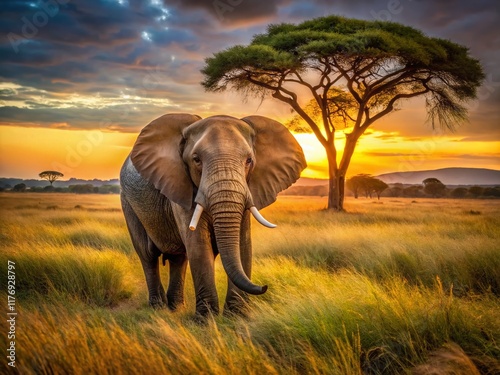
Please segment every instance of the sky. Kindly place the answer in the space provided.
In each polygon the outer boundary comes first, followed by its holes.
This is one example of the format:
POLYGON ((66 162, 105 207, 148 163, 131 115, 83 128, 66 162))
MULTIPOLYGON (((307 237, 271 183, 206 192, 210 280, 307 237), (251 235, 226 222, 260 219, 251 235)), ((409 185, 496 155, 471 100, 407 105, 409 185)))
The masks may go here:
MULTIPOLYGON (((221 113, 241 117, 256 114, 267 116, 286 122, 292 115, 287 105, 271 98, 262 101, 244 98, 235 92, 206 93, 201 85, 204 59, 230 46, 249 43, 253 35, 264 32, 268 24, 285 22, 298 23, 308 19, 334 14, 368 20, 388 20, 412 26, 431 36, 449 39, 470 48, 471 55, 481 61, 487 77, 478 93, 478 100, 469 104, 469 121, 452 133, 434 129, 426 120, 424 101, 418 98, 404 103, 401 109, 373 125, 360 140, 348 174, 367 173, 373 174, 454 167, 500 168, 500 4, 495 0, 374 0, 268 0, 262 1, 240 0, 100 0, 42 0, 24 1, 4 0, 0 4, 0 177, 37 178, 42 170, 59 170, 66 178, 115 179, 141 128, 160 115, 173 112, 193 113, 205 117, 221 113)), ((325 153, 312 134, 299 134, 295 136, 303 148, 309 165, 303 177, 327 178, 325 153)), ((339 132, 338 144, 341 149, 343 132, 339 132)))

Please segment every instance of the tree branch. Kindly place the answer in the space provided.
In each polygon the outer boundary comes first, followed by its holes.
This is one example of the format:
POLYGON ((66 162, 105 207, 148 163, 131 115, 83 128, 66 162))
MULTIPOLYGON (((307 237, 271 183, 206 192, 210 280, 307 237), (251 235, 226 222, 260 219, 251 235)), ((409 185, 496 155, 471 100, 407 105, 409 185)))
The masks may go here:
POLYGON ((424 73, 424 71, 419 72, 419 71, 412 68, 404 68, 384 76, 382 78, 368 86, 367 87, 366 95, 368 95, 367 99, 372 97, 389 88, 393 87, 401 82, 403 79, 419 73, 424 73), (388 79, 394 77, 394 76, 398 76, 397 77, 383 84, 382 83, 388 79))
POLYGON ((393 111, 395 102, 401 99, 406 99, 422 95, 426 93, 431 91, 427 86, 424 90, 420 91, 406 94, 397 94, 390 100, 385 109, 378 113, 370 119, 366 119, 364 123, 361 127, 363 132, 373 123, 382 117, 393 111))
POLYGON ((358 103, 362 103, 362 100, 358 93, 353 87, 353 81, 354 81, 347 73, 336 61, 337 60, 333 60, 333 64, 338 70, 345 79, 346 79, 347 83, 347 87, 349 91, 353 97, 358 103))

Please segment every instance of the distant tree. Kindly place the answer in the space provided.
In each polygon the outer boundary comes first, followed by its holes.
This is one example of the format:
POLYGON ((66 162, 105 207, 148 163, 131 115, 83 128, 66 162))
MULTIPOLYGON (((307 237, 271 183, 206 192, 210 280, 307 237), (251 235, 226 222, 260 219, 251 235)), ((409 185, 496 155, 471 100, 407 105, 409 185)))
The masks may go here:
POLYGON ((423 181, 424 189, 424 191, 428 194, 434 196, 432 197, 437 197, 442 196, 446 189, 446 187, 441 181, 436 178, 428 178, 423 181))
POLYGON ((60 178, 64 176, 61 172, 55 171, 44 171, 39 174, 39 176, 40 178, 48 180, 52 187, 53 182, 60 178))
POLYGON ((101 194, 119 194, 120 192, 120 186, 118 185, 103 185, 98 188, 98 192, 101 194))
POLYGON ((370 176, 368 177, 370 178, 366 178, 362 186, 362 189, 364 193, 365 198, 372 198, 373 189, 371 181, 371 179, 374 177, 370 176))
POLYGON ((500 189, 495 187, 486 187, 483 192, 483 196, 488 197, 500 197, 500 189))
POLYGON ((441 181, 439 179, 431 177, 432 178, 427 178, 422 182, 424 186, 424 187, 429 184, 436 183, 441 183, 441 181))
POLYGON ((412 186, 410 186, 403 189, 403 195, 407 197, 419 197, 423 196, 422 190, 422 186, 414 185, 412 186))
POLYGON ((469 190, 463 187, 456 187, 451 193, 452 197, 457 198, 463 198, 467 195, 468 191, 469 190))
POLYGON ((27 185, 23 183, 19 183, 14 186, 12 190, 16 192, 22 192, 26 191, 27 185))
POLYGON ((379 179, 373 178, 373 179, 371 182, 373 191, 374 191, 377 196, 378 200, 380 200, 380 197, 383 191, 385 191, 389 187, 386 183, 379 179))
POLYGON ((479 186, 473 186, 468 189, 470 190, 468 190, 471 195, 476 198, 482 195, 484 190, 484 188, 479 186))
POLYGON ((72 193, 81 194, 87 194, 94 193, 94 186, 91 184, 78 184, 74 185, 70 185, 69 187, 69 191, 72 193))
POLYGON ((358 141, 368 128, 382 118, 400 108, 403 101, 416 97, 425 98, 427 112, 432 125, 438 123, 445 128, 453 128, 467 118, 466 102, 475 98, 484 76, 480 62, 470 56, 468 48, 444 39, 429 37, 416 29, 392 22, 358 20, 332 15, 294 24, 286 23, 269 25, 266 33, 255 35, 248 46, 237 45, 226 49, 205 60, 203 85, 207 91, 218 92, 231 88, 246 95, 255 95, 263 99, 268 95, 289 105, 301 120, 302 128, 313 132, 325 149, 328 161, 329 181, 328 209, 343 211, 345 177, 358 141), (336 147, 336 133, 343 128, 347 128, 343 153, 339 153, 336 147), (306 92, 310 99, 303 98, 306 92))
POLYGON ((388 190, 388 196, 394 197, 398 197, 403 196, 404 185, 401 183, 394 183, 388 190))
POLYGON ((372 194, 375 193, 379 199, 382 192, 388 188, 388 185, 384 182, 368 174, 360 174, 355 176, 354 176, 346 181, 346 185, 351 192, 353 192, 355 198, 357 199, 359 196, 359 192, 363 191, 366 197, 372 198, 372 194))
POLYGON ((51 192, 55 190, 55 188, 51 185, 47 186, 46 185, 43 189, 44 192, 51 192))
POLYGON ((359 174, 357 175, 352 177, 347 180, 346 183, 347 188, 354 194, 354 199, 358 199, 360 190, 361 191, 365 189, 367 179, 371 177, 370 175, 366 174, 359 174))
POLYGON ((390 187, 388 191, 388 195, 392 197, 401 197, 403 194, 403 188, 399 186, 392 186, 394 187, 390 187))

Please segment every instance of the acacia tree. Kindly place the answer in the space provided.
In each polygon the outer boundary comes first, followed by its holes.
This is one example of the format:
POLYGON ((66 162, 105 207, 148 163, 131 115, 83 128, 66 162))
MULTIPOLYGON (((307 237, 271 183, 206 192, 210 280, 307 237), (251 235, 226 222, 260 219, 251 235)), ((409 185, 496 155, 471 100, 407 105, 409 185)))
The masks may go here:
POLYGON ((53 185, 53 182, 60 178, 64 176, 63 173, 56 171, 44 171, 39 174, 39 176, 40 178, 45 179, 49 181, 51 186, 53 185))
POLYGON ((372 182, 372 186, 373 192, 377 195, 377 199, 380 200, 380 197, 382 193, 383 192, 389 187, 385 182, 379 179, 374 178, 372 182))
POLYGON ((269 95, 288 104, 315 135, 325 149, 328 161, 329 181, 328 209, 343 210, 345 176, 358 140, 367 129, 378 120, 397 109, 402 101, 419 96, 425 96, 428 116, 433 127, 437 123, 446 128, 452 128, 467 118, 466 101, 476 97, 476 92, 484 77, 479 61, 470 57, 467 48, 443 39, 428 37, 416 29, 392 22, 349 19, 334 15, 315 19, 298 24, 287 24, 269 25, 266 33, 255 35, 248 46, 237 45, 217 53, 205 60, 203 85, 207 91, 217 92, 230 88, 241 92, 245 95, 256 95, 263 98, 269 95), (340 158, 334 142, 336 132, 344 128, 346 133, 344 150, 340 158), (309 99, 301 95, 304 91, 309 93, 309 99))
POLYGON ((426 193, 431 195, 434 197, 441 196, 444 192, 446 190, 446 186, 439 180, 436 178, 425 178, 427 179, 423 180, 424 190, 426 193))
POLYGON ((359 174, 346 180, 346 184, 349 190, 353 192, 355 198, 358 199, 360 190, 364 191, 366 198, 370 197, 371 199, 374 192, 377 196, 378 200, 380 200, 380 196, 382 192, 388 188, 387 184, 381 180, 374 177, 368 174, 359 174))
POLYGON ((364 189, 366 185, 367 180, 371 178, 373 178, 368 174, 359 174, 350 178, 346 181, 346 184, 349 190, 354 194, 354 198, 358 200, 360 190, 364 189))

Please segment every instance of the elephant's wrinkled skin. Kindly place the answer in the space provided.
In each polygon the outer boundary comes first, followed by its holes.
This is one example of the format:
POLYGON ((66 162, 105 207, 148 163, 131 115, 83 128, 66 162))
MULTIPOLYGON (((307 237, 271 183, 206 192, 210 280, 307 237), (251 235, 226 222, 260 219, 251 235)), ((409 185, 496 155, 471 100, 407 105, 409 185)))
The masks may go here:
POLYGON ((122 189, 121 202, 132 241, 143 267, 147 282, 150 304, 156 306, 166 304, 173 310, 184 303, 183 291, 186 268, 189 260, 196 296, 196 313, 202 316, 220 311, 214 277, 214 260, 218 253, 229 279, 225 307, 228 311, 239 311, 247 294, 263 294, 268 287, 255 285, 250 281, 252 253, 250 233, 250 207, 262 208, 274 202, 278 193, 292 184, 306 165, 301 148, 285 127, 276 121, 260 116, 251 116, 240 120, 227 116, 216 116, 204 119, 190 114, 167 114, 153 121, 143 129, 122 168, 120 177, 122 189), (159 258, 161 254, 170 267, 168 290, 165 294, 159 275, 159 258), (203 207, 203 212, 197 225, 190 224, 196 205, 203 207))

